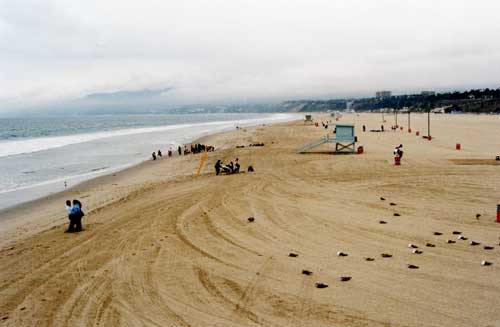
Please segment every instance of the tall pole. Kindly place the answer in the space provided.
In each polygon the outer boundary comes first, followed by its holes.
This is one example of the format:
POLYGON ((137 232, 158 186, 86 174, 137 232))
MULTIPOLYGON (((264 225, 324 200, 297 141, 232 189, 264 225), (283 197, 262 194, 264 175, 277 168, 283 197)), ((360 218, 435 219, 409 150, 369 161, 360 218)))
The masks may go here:
POLYGON ((431 134, 430 133, 430 109, 428 109, 428 137, 429 139, 431 134))
POLYGON ((395 109, 395 121, 396 127, 398 127, 397 116, 397 109, 395 109))
POLYGON ((408 131, 411 132, 410 117, 410 109, 408 109, 408 131))

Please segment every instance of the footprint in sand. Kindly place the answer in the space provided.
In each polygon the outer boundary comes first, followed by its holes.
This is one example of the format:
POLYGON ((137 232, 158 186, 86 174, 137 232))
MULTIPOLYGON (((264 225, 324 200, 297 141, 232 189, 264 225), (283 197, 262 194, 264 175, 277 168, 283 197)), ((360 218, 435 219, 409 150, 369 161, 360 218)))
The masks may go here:
POLYGON ((462 240, 467 240, 468 238, 461 235, 460 234, 457 238, 457 239, 462 240))
POLYGON ((415 265, 409 264, 407 265, 409 269, 419 269, 419 267, 415 265))
POLYGON ((344 282, 347 281, 351 280, 353 278, 349 276, 341 276, 340 279, 340 281, 344 282))
POLYGON ((249 217, 248 219, 247 217, 248 222, 254 222, 255 220, 255 218, 253 217, 249 217))
POLYGON ((287 256, 292 257, 298 257, 298 254, 294 253, 289 253, 289 255, 287 256))
POLYGON ((400 214, 398 213, 394 213, 393 216, 400 216, 400 214))
POLYGON ((375 259, 371 257, 367 257, 366 259, 365 257, 365 261, 374 261, 375 259))
POLYGON ((380 223, 378 224, 387 224, 387 222, 382 220, 378 222, 380 223))
POLYGON ((382 258, 390 258, 393 256, 391 254, 383 253, 381 255, 382 258))
POLYGON ((337 251, 337 256, 342 257, 348 256, 348 254, 340 251, 338 253, 337 251))
POLYGON ((312 275, 312 272, 307 270, 302 270, 302 274, 310 276, 308 275, 312 275))
POLYGON ((431 243, 426 243, 426 247, 435 247, 435 245, 431 243))
POLYGON ((440 232, 434 232, 433 234, 437 236, 439 236, 443 234, 440 232))
POLYGON ((328 286, 327 284, 321 283, 316 283, 316 288, 321 288, 319 289, 327 288, 328 286))
POLYGON ((482 261, 481 264, 481 266, 490 266, 493 264, 490 262, 486 261, 482 261))
POLYGON ((422 254, 423 252, 423 251, 416 249, 415 248, 412 252, 412 253, 417 254, 422 254))
POLYGON ((380 200, 385 201, 386 199, 382 197, 380 197, 380 200))
POLYGON ((470 244, 472 246, 476 246, 481 244, 479 242, 471 241, 470 244))
POLYGON ((413 244, 408 244, 408 248, 414 248, 414 249, 418 248, 418 246, 413 244))
POLYGON ((484 246, 484 249, 487 250, 492 250, 495 248, 491 246, 484 246))
POLYGON ((448 244, 453 244, 457 242, 449 239, 446 241, 448 244))
POLYGON ((462 233, 459 231, 453 231, 452 234, 455 235, 459 235, 462 233))
POLYGON ((396 206, 396 203, 391 202, 390 205, 392 206, 396 206))

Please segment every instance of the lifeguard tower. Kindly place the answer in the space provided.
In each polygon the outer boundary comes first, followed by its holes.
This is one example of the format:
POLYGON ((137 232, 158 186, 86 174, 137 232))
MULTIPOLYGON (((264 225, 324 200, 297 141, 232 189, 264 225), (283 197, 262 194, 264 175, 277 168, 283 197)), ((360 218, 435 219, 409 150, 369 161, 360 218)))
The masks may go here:
POLYGON ((305 115, 304 125, 305 123, 305 125, 309 124, 313 124, 312 115, 305 115))
POLYGON ((335 153, 355 153, 355 144, 357 140, 355 133, 355 128, 354 124, 336 124, 335 127, 336 131, 335 135, 328 134, 323 137, 305 145, 296 151, 298 153, 304 153, 309 150, 316 147, 326 143, 331 143, 335 144, 335 153))

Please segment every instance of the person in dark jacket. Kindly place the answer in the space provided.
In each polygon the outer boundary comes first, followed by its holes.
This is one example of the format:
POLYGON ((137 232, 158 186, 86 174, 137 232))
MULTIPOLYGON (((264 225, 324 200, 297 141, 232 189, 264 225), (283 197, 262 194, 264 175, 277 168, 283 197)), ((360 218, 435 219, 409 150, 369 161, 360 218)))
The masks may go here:
POLYGON ((221 168, 222 164, 221 165, 221 160, 217 160, 217 163, 216 161, 215 167, 216 175, 219 175, 220 173, 221 168))

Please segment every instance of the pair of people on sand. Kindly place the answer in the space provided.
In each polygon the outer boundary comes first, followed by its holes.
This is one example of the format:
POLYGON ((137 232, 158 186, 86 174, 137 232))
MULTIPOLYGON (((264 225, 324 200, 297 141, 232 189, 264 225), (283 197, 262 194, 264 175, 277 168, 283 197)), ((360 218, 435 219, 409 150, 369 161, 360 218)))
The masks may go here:
POLYGON ((66 208, 68 215, 69 220, 69 224, 68 228, 66 232, 70 233, 75 232, 79 232, 83 230, 82 228, 81 219, 83 218, 84 214, 82 210, 82 205, 80 201, 75 199, 74 199, 72 204, 70 200, 66 200, 66 208), (72 206, 70 205, 73 204, 72 206))
POLYGON ((403 155, 403 146, 401 143, 399 146, 395 147, 394 151, 394 155, 399 157, 401 159, 403 155))

